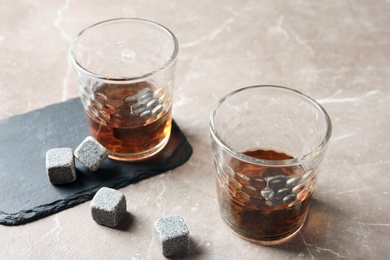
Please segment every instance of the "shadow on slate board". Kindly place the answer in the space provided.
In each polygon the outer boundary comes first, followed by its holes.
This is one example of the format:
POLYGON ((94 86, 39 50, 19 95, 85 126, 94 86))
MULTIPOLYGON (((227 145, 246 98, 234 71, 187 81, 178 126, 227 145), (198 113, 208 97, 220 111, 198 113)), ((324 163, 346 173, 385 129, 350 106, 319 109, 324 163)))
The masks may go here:
POLYGON ((190 157, 192 153, 192 148, 178 126, 173 122, 171 137, 167 145, 158 155, 147 161, 132 163, 120 162, 109 159, 95 172, 90 172, 76 160, 77 179, 73 183, 61 185, 52 185, 49 181, 46 174, 45 158, 47 149, 59 147, 69 147, 74 150, 89 133, 79 97, 62 103, 56 104, 24 114, 5 119, 0 121, 0 224, 7 225, 18 225, 27 223, 61 211, 91 199, 101 187, 109 187, 118 189, 175 168, 185 163, 190 157))

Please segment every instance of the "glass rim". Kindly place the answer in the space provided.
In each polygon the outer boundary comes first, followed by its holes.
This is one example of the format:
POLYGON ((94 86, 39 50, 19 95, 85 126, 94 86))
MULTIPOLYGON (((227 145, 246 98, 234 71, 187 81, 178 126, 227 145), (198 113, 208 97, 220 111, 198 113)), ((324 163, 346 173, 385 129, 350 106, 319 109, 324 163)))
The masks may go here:
POLYGON ((177 39, 173 32, 166 27, 156 22, 147 19, 139 18, 114 18, 112 19, 104 20, 91 25, 85 28, 75 36, 71 43, 69 50, 69 56, 72 63, 78 69, 91 76, 98 79, 109 82, 118 83, 123 82, 144 80, 156 74, 157 73, 170 67, 175 63, 179 50, 179 44, 177 39), (172 39, 174 48, 172 53, 167 61, 163 64, 152 71, 142 75, 134 77, 109 77, 95 73, 87 69, 79 63, 76 57, 74 52, 75 46, 82 35, 86 33, 90 30, 104 24, 108 24, 114 22, 119 22, 117 21, 130 22, 138 22, 151 25, 161 29, 167 33, 172 39))
POLYGON ((210 114, 209 121, 209 127, 210 133, 213 139, 225 150, 239 159, 246 162, 254 164, 274 166, 282 166, 297 165, 301 164, 305 161, 314 158, 324 152, 329 141, 332 133, 332 125, 331 120, 327 112, 322 105, 315 100, 299 91, 288 87, 279 86, 275 85, 255 85, 253 86, 245 87, 241 88, 229 93, 220 99, 214 106, 210 114), (295 94, 307 100, 322 113, 325 119, 327 127, 325 136, 319 145, 315 147, 312 151, 306 154, 296 157, 290 159, 276 160, 258 159, 244 154, 234 149, 230 146, 218 135, 214 121, 217 112, 220 106, 228 99, 234 95, 249 89, 254 89, 257 88, 264 88, 277 89, 287 91, 295 94))

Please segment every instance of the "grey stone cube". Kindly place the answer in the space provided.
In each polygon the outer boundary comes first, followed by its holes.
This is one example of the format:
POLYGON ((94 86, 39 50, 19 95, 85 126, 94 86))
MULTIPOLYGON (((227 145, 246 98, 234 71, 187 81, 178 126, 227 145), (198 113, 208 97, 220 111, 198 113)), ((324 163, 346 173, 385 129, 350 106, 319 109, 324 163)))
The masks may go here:
POLYGON ((116 227, 124 216, 126 212, 126 201, 125 197, 121 192, 111 188, 103 187, 96 193, 92 200, 91 205, 91 211, 92 217, 98 224, 110 227, 116 227))
POLYGON ((91 171, 96 171, 99 167, 107 158, 109 153, 108 152, 105 147, 100 144, 96 139, 90 136, 88 136, 88 137, 84 139, 82 143, 77 147, 74 153, 74 156, 85 166, 91 171))
POLYGON ((182 217, 178 215, 173 215, 158 219, 154 224, 154 235, 159 245, 163 255, 166 257, 174 256, 185 253, 188 249, 190 245, 189 231, 182 217))
POLYGON ((49 181, 53 184, 63 184, 73 182, 76 178, 75 165, 74 161, 73 152, 71 148, 54 148, 46 151, 46 170, 49 181))

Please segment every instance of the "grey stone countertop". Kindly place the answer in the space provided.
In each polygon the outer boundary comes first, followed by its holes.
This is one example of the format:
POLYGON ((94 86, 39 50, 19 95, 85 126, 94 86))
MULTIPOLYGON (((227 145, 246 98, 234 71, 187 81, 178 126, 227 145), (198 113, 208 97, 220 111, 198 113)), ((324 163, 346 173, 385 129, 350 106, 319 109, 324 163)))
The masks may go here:
POLYGON ((88 202, 31 223, 19 226, 0 226, 0 259, 164 259, 152 237, 153 222, 159 218, 176 213, 184 218, 190 231, 192 245, 186 259, 388 259, 390 252, 390 158, 390 2, 377 0, 337 1, 241 1, 237 0, 219 1, 149 1, 118 0, 114 1, 79 1, 69 0, 47 1, 0 1, 0 119, 23 113, 78 96, 78 87, 67 55, 71 39, 85 27, 103 20, 119 17, 135 17, 153 20, 171 29, 180 42, 174 97, 174 117, 195 150, 189 162, 178 168, 119 190, 126 196, 128 209, 134 220, 122 229, 112 229, 98 225, 92 220, 88 202), (219 217, 208 125, 210 108, 224 95, 241 87, 260 84, 281 85, 297 89, 317 100, 326 108, 333 121, 333 134, 322 167, 306 227, 291 241, 281 246, 266 247, 247 242, 230 232, 219 217))

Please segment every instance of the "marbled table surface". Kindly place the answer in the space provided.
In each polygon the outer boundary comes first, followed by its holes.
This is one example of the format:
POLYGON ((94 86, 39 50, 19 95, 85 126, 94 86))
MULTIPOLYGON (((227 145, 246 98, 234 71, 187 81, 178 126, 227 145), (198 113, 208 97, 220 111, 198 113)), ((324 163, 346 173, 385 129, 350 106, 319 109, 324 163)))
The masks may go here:
POLYGON ((98 1, 57 0, 53 1, 0 1, 0 118, 6 118, 78 96, 78 89, 67 55, 71 39, 83 28, 99 21, 119 17, 138 17, 156 21, 172 29, 180 43, 175 93, 174 117, 194 148, 194 154, 184 166, 122 189, 127 199, 127 207, 134 219, 130 224, 120 229, 112 229, 97 225, 91 218, 88 202, 32 223, 20 226, 0 226, 0 259, 164 259, 152 238, 152 225, 157 218, 171 214, 179 214, 185 219, 190 230, 193 243, 186 259, 390 259, 390 199, 390 1, 367 0, 347 1, 241 1, 237 0, 221 1, 134 1, 130 0, 98 1), (289 243, 274 247, 264 247, 244 241, 230 232, 220 218, 217 205, 212 158, 208 128, 208 116, 212 106, 225 94, 239 88, 258 84, 281 85, 297 89, 318 100, 328 110, 333 122, 333 133, 323 165, 306 227, 289 243))

